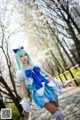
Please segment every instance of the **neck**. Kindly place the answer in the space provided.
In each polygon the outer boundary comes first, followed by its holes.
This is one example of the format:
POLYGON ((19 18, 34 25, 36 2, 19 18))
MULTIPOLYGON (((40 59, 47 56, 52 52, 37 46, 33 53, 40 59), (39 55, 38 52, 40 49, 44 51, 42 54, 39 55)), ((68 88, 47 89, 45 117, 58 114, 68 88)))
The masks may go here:
POLYGON ((23 63, 23 66, 26 67, 30 66, 31 65, 27 63, 23 63))

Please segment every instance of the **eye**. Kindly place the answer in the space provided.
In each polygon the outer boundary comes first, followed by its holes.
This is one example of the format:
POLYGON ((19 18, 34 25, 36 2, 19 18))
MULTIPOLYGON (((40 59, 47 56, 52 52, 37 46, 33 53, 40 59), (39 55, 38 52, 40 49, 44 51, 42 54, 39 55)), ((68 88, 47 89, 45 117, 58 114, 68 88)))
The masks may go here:
POLYGON ((25 56, 28 56, 26 52, 25 56))
POLYGON ((24 57, 22 55, 19 57, 24 57))

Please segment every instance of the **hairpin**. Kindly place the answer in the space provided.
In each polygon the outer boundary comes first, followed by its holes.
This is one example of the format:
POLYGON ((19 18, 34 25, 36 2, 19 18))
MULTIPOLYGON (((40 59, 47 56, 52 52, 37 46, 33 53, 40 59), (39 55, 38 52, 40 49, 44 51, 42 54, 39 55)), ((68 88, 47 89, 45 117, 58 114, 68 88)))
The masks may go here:
POLYGON ((19 47, 21 48, 13 49, 14 53, 15 53, 19 50, 24 49, 24 47, 19 47))

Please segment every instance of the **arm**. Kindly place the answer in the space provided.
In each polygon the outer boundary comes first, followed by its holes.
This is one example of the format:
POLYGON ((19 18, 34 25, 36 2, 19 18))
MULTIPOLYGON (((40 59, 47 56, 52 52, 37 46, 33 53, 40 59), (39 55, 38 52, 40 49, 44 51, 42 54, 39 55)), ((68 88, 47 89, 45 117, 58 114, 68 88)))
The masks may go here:
POLYGON ((23 96, 23 98, 28 98, 29 94, 28 93, 28 89, 27 89, 24 81, 21 81, 20 83, 21 89, 23 96))
MULTIPOLYGON (((47 73, 48 77, 47 75, 49 81, 52 82, 50 83, 54 85, 52 81, 54 81, 55 84, 60 90, 63 86, 63 82, 62 84, 61 80, 56 80, 58 79, 54 80, 53 77, 42 69, 41 70, 42 75, 43 74, 47 73)), ((46 75, 45 76, 46 78, 46 75)))
POLYGON ((44 77, 48 77, 50 75, 43 69, 41 69, 41 73, 44 75, 46 76, 44 77))
POLYGON ((24 111, 29 112, 31 112, 30 100, 28 96, 29 96, 28 88, 26 87, 24 74, 20 71, 20 73, 19 71, 16 75, 18 83, 19 82, 21 90, 22 96, 23 96, 21 102, 20 103, 22 106, 24 111))
POLYGON ((46 76, 44 77, 47 77, 51 79, 52 80, 54 78, 43 69, 41 69, 41 73, 44 75, 46 76))
POLYGON ((26 89, 25 81, 21 81, 20 84, 22 90, 23 98, 20 103, 22 106, 24 111, 29 112, 31 112, 30 99, 28 96, 29 96, 28 91, 27 87, 26 89))

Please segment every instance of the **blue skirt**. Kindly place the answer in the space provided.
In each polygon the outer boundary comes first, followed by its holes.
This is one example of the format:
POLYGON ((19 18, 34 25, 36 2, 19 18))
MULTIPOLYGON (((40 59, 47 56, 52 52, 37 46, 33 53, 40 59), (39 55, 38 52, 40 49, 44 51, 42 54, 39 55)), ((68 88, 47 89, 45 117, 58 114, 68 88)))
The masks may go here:
POLYGON ((36 90, 33 90, 32 94, 32 98, 37 105, 41 108, 44 108, 45 103, 44 99, 45 97, 49 99, 49 101, 54 102, 56 102, 57 98, 57 97, 53 88, 54 87, 51 87, 47 85, 45 85, 44 92, 45 93, 41 96, 38 94, 36 90))

